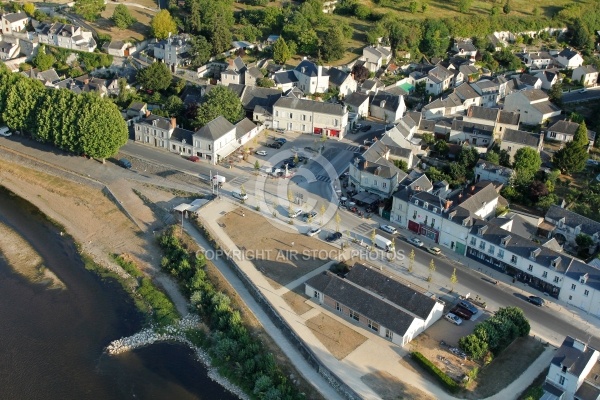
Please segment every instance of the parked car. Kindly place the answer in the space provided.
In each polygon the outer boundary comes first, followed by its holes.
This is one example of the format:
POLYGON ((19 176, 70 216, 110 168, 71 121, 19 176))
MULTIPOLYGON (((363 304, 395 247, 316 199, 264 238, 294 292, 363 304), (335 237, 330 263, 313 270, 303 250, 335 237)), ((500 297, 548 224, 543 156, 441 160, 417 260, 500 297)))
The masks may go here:
POLYGON ((328 242, 333 242, 341 238, 342 237, 342 233, 340 232, 334 232, 327 236, 325 240, 328 242))
POLYGON ((310 237, 317 235, 321 232, 321 228, 312 228, 305 234, 310 237))
POLYGON ((297 209, 293 211, 289 214, 290 219, 291 218, 295 218, 302 214, 302 209, 297 209))
POLYGON ((369 146, 373 144, 374 142, 374 140, 366 139, 365 139, 363 143, 364 145, 369 146))
POLYGON ((302 219, 306 222, 308 222, 309 219, 313 219, 317 214, 317 212, 313 211, 306 213, 303 214, 302 219))
POLYGON ((457 305, 457 306, 450 310, 450 312, 456 315, 464 320, 470 320, 473 314, 468 310, 464 308, 457 305))
POLYGON ((440 255, 442 250, 437 247, 430 247, 426 250, 432 254, 436 255, 440 255))
POLYGON ((200 161, 200 157, 196 156, 192 156, 188 157, 188 160, 194 162, 198 162, 200 161))
POLYGON ((544 305, 545 303, 544 299, 541 298, 537 296, 529 296, 528 299, 529 302, 535 305, 540 307, 544 305))
POLYGON ((424 246, 424 243, 419 239, 415 237, 411 237, 407 239, 407 241, 415 246, 420 247, 424 246))
POLYGON ((359 123, 355 125, 355 129, 361 129, 363 126, 363 124, 359 123))
POLYGON ((366 132, 370 130, 371 130, 372 126, 371 125, 367 125, 365 126, 360 129, 362 132, 366 132))
POLYGON ((6 137, 8 137, 12 135, 12 133, 9 129, 9 128, 5 126, 1 126, 3 127, 0 127, 0 135, 6 137))
POLYGON ((284 144, 288 141, 284 138, 276 138, 275 141, 280 143, 283 144, 284 144))
POLYGON ((445 315, 445 319, 451 322, 456 325, 461 325, 463 321, 462 320, 461 318, 452 313, 448 313, 445 315))
POLYGON ((131 163, 128 159, 124 158, 123 158, 119 160, 118 163, 121 167, 128 169, 132 168, 132 164, 131 163))
POLYGON ((267 156, 267 152, 263 150, 259 150, 258 152, 257 150, 255 154, 261 156, 267 156))
POLYGON ((463 300, 458 303, 459 306, 464 308, 473 313, 473 314, 477 314, 478 312, 478 310, 473 304, 466 300, 463 300))
POLYGON ((280 149, 282 146, 283 145, 279 142, 275 141, 276 142, 273 142, 267 145, 268 147, 276 149, 280 149))
POLYGON ((397 230, 393 226, 387 225, 381 225, 380 228, 382 230, 385 232, 392 234, 396 234, 397 230))

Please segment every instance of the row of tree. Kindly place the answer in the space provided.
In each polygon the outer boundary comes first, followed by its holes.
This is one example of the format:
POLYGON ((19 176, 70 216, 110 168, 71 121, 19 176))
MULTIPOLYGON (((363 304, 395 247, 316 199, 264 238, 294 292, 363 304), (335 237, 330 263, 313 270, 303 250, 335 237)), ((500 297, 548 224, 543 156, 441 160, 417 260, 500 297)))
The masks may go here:
POLYGON ((0 118, 10 129, 30 135, 38 141, 52 144, 64 150, 77 154, 86 154, 95 158, 104 159, 117 153, 118 149, 126 143, 128 135, 126 124, 115 104, 92 93, 76 94, 66 89, 46 89, 40 81, 12 73, 2 64, 0 68, 0 118))
POLYGON ((231 299, 225 294, 217 290, 208 277, 205 270, 206 260, 203 255, 190 251, 180 242, 173 227, 160 236, 159 243, 165 254, 161 262, 163 268, 178 279, 186 293, 190 298, 191 304, 210 328, 210 333, 202 344, 207 347, 214 363, 230 378, 254 398, 274 400, 292 400, 305 398, 288 380, 277 365, 274 357, 265 347, 245 326, 240 313, 232 304, 231 299))
POLYGON ((459 347, 473 359, 482 360, 487 364, 496 356, 510 345, 516 338, 528 336, 530 331, 530 326, 529 322, 525 317, 522 309, 515 307, 505 307, 500 309, 490 318, 485 321, 478 323, 471 334, 463 337, 459 340, 459 347))

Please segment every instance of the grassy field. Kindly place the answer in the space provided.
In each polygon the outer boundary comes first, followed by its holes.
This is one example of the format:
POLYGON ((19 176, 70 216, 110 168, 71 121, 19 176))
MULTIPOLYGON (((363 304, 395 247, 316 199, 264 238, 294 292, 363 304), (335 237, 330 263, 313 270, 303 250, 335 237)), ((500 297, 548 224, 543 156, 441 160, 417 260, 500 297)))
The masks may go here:
MULTIPOLYGON (((133 17, 136 18, 137 22, 129 28, 123 30, 116 27, 110 19, 116 6, 116 3, 110 3, 106 5, 106 9, 101 13, 101 17, 91 24, 97 29, 99 33, 109 34, 113 40, 136 40, 140 41, 150 36, 150 22, 155 13, 151 11, 140 8, 129 6, 127 6, 133 17)), ((151 6, 152 2, 147 1, 142 5, 151 6)))

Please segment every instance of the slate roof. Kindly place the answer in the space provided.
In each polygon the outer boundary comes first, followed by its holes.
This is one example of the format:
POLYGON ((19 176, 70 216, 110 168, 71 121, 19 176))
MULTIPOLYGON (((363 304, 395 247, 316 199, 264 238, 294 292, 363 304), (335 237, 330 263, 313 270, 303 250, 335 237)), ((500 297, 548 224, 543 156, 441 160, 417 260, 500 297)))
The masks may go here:
POLYGON ((357 108, 369 99, 369 95, 358 92, 353 92, 344 98, 343 102, 348 105, 353 106, 351 107, 357 108))
POLYGON ((165 130, 170 130, 171 128, 171 120, 167 118, 151 114, 150 116, 141 119, 136 123, 139 124, 152 126, 156 126, 158 128, 165 130), (153 124, 153 121, 156 121, 156 125, 153 124))
POLYGON ((548 99, 548 97, 547 93, 546 93, 540 89, 528 89, 530 90, 525 90, 521 92, 519 92, 531 102, 540 100, 544 99, 548 99))
POLYGON ((388 148, 385 144, 380 141, 377 141, 367 149, 359 158, 358 165, 358 169, 374 175, 379 176, 385 179, 389 179, 397 174, 400 182, 407 174, 394 165, 393 162, 385 158, 388 148))
POLYGON ((470 194, 468 192, 465 200, 457 204, 460 207, 472 213, 479 211, 485 204, 492 202, 499 197, 499 195, 493 183, 491 183, 488 181, 481 181, 474 185, 475 187, 475 192, 470 194))
POLYGON ((126 44, 126 42, 122 41, 112 41, 107 45, 108 49, 119 50, 123 49, 123 48, 126 44))
POLYGON ((348 73, 336 68, 331 68, 326 72, 329 76, 329 82, 334 85, 338 86, 342 85, 349 75, 349 73, 348 73))
POLYGON ((570 278, 576 281, 580 281, 583 276, 587 275, 586 285, 591 287, 596 290, 600 290, 600 269, 597 268, 588 264, 586 264, 578 260, 574 260, 566 271, 566 275, 570 278))
POLYGON ((578 52, 568 48, 564 48, 557 56, 564 57, 568 60, 572 59, 573 58, 579 54, 578 52))
POLYGON ((229 68, 239 72, 240 71, 244 70, 246 67, 244 62, 241 57, 238 56, 230 63, 229 68))
POLYGON ((304 75, 311 77, 317 77, 318 75, 318 66, 314 63, 308 60, 303 60, 302 62, 298 64, 294 70, 304 75))
POLYGON ((541 113, 544 114, 548 114, 558 112, 562 111, 561 110, 560 108, 549 101, 543 101, 545 102, 536 103, 532 104, 533 107, 541 113))
POLYGON ((513 170, 510 168, 499 165, 480 159, 479 159, 476 164, 475 168, 484 170, 492 172, 495 174, 502 175, 508 177, 512 176, 513 170))
POLYGON ((218 116, 218 117, 214 119, 197 131, 194 135, 200 138, 209 140, 214 141, 218 139, 235 128, 229 121, 222 116, 218 116))
POLYGON ((597 400, 600 396, 600 388, 587 381, 584 381, 575 394, 575 398, 582 400, 597 400))
POLYGON ((520 113, 501 110, 498 117, 498 123, 514 125, 518 126, 520 118, 520 113))
POLYGON ((574 135, 579 127, 579 124, 577 123, 565 120, 560 120, 553 124, 550 128, 549 126, 548 131, 551 131, 558 132, 570 135, 574 135))
POLYGON ((443 99, 437 99, 423 107, 424 110, 429 110, 443 108, 449 108, 456 107, 462 105, 462 101, 458 96, 454 94, 450 94, 450 95, 443 99))
POLYGON ((398 110, 401 104, 402 96, 394 95, 384 91, 378 91, 373 97, 370 101, 371 106, 375 106, 383 108, 387 110, 394 111, 398 110))
POLYGON ((532 75, 526 73, 519 75, 519 80, 526 85, 527 85, 532 87, 536 85, 540 79, 532 75))
POLYGON ((534 75, 539 77, 540 79, 545 80, 550 83, 554 81, 555 78, 557 78, 559 72, 557 70, 553 70, 545 69, 547 70, 540 71, 534 75), (541 77, 543 76, 544 78, 541 77))
POLYGON ((379 81, 375 79, 368 79, 364 81, 361 87, 363 89, 368 90, 372 90, 378 87, 380 87, 384 85, 379 81))
POLYGON ((2 17, 6 20, 11 23, 17 22, 28 18, 27 14, 23 12, 18 12, 20 13, 12 13, 3 15, 2 17))
POLYGON ((458 41, 456 44, 456 48, 457 48, 464 51, 469 52, 477 51, 476 47, 475 47, 471 41, 467 40, 465 41, 458 41))
POLYGON ((414 322, 414 317, 406 312, 399 306, 378 297, 373 293, 349 281, 329 272, 318 275, 308 280, 305 284, 313 288, 358 313, 389 329, 399 335, 404 336, 410 326, 414 322))
POLYGON ((251 111, 255 109, 255 107, 259 105, 263 107, 268 108, 272 107, 279 98, 281 98, 282 94, 281 90, 272 88, 266 88, 247 86, 246 87, 241 97, 241 102, 244 109, 251 111))
POLYGON ((426 320, 432 311, 436 303, 434 299, 417 290, 364 265, 356 263, 344 278, 388 300, 420 318, 426 320))
POLYGON ((539 51, 541 52, 536 52, 528 53, 528 58, 532 60, 541 60, 552 59, 553 57, 548 52, 544 51, 539 51))
POLYGON ((258 79, 263 78, 263 74, 258 67, 251 67, 247 69, 248 74, 256 79, 258 79))
POLYGON ((182 143, 183 143, 184 139, 186 144, 191 145, 193 144, 193 138, 194 132, 181 128, 175 128, 171 135, 171 139, 179 140, 178 141, 182 143))
POLYGON ((490 108, 479 106, 473 105, 468 109, 467 116, 473 118, 481 119, 490 121, 495 123, 497 119, 500 110, 496 108, 490 108))
POLYGON ((591 358, 594 352, 593 348, 586 346, 585 351, 579 349, 574 347, 575 338, 567 335, 566 337, 561 345, 556 351, 552 360, 551 363, 559 367, 566 366, 569 372, 575 376, 580 377, 591 358))
POLYGON ((487 125, 474 123, 455 119, 452 124, 452 130, 459 131, 472 134, 479 135, 493 136, 493 127, 487 125))
POLYGON ((2 40, 4 41, 0 41, 0 52, 4 53, 8 53, 15 47, 17 47, 17 45, 18 44, 9 42, 2 40))
POLYGON ((507 128, 504 133, 503 137, 502 142, 507 142, 523 144, 529 146, 537 148, 541 139, 541 135, 539 134, 507 128))
POLYGON ((475 219, 472 227, 470 233, 479 237, 501 249, 505 249, 514 254, 529 260, 532 252, 539 249, 539 253, 536 257, 535 262, 540 265, 552 270, 560 274, 564 274, 573 260, 572 258, 563 254, 542 246, 538 243, 529 240, 509 231, 503 229, 495 225, 480 219, 475 219), (483 235, 479 234, 479 227, 487 227, 483 235), (509 238, 508 242, 505 246, 501 245, 503 239, 509 238), (552 266, 552 262, 560 260, 556 268, 552 266))
POLYGON ((462 100, 472 99, 480 97, 480 96, 468 83, 464 82, 458 86, 454 89, 454 93, 462 100))
POLYGON ((454 74, 444 67, 440 65, 438 65, 431 69, 428 73, 428 78, 435 82, 436 83, 440 83, 453 76, 453 75, 454 74))
POLYGON ((247 118, 244 118, 235 125, 236 133, 236 138, 238 139, 240 138, 249 132, 256 128, 256 126, 252 121, 247 118))
POLYGON ((235 93, 238 98, 240 98, 242 97, 245 90, 246 86, 242 84, 231 84, 227 86, 228 89, 235 93))
POLYGON ((545 217, 552 220, 558 221, 564 217, 564 224, 572 228, 579 226, 581 226, 581 232, 586 234, 592 236, 596 233, 600 232, 600 222, 595 221, 579 214, 555 205, 553 205, 548 210, 545 217))
POLYGON ((578 70, 583 69, 583 72, 586 74, 597 73, 598 71, 591 65, 585 65, 577 68, 575 69, 578 70))
POLYGON ((147 103, 134 101, 129 105, 128 109, 134 111, 138 111, 138 112, 142 110, 146 104, 147 103))
POLYGON ((276 84, 286 84, 298 82, 298 80, 293 70, 288 70, 284 71, 278 71, 274 73, 274 78, 273 78, 276 84))
POLYGON ((346 108, 338 104, 320 102, 309 100, 286 97, 281 97, 275 102, 274 107, 281 107, 285 108, 319 113, 332 115, 343 116, 346 108))

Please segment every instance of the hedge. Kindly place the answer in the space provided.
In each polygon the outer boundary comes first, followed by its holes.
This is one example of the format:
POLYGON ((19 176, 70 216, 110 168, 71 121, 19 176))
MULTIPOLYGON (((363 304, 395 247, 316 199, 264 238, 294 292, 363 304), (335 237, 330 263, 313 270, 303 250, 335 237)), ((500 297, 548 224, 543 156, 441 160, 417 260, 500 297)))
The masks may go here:
POLYGON ((455 381, 442 371, 429 360, 419 352, 412 352, 411 355, 413 358, 415 360, 431 374, 437 378, 446 388, 449 392, 453 393, 457 393, 459 391, 460 387, 456 381, 455 381))

